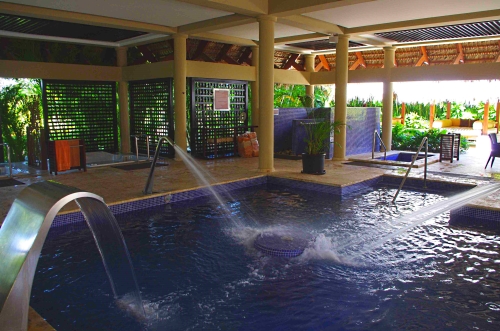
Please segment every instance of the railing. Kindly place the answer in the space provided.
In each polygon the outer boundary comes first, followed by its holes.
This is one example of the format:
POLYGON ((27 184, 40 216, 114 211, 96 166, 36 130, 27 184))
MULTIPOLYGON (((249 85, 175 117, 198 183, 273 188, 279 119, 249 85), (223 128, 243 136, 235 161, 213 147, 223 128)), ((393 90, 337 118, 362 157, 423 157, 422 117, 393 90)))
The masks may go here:
MULTIPOLYGON (((0 143, 0 145, 2 145, 6 147, 7 151, 8 162, 9 168, 9 177, 12 178, 12 173, 13 169, 12 166, 10 150, 10 146, 6 143, 0 143)), ((2 151, 1 151, 2 153, 4 152, 2 151)))
POLYGON ((392 201, 393 203, 396 201, 397 197, 405 182, 412 168, 412 167, 417 159, 422 148, 425 142, 425 153, 424 174, 424 188, 426 188, 427 169, 428 147, 428 138, 424 137, 409 167, 392 201))
POLYGON ((147 158, 149 161, 150 157, 150 153, 149 140, 149 136, 145 134, 135 134, 137 135, 132 135, 130 136, 135 138, 136 156, 136 161, 139 161, 139 154, 138 143, 138 139, 141 138, 145 137, 146 138, 147 154, 147 158))
POLYGON ((171 141, 169 137, 160 137, 158 142, 153 160, 151 166, 149 175, 143 192, 145 194, 152 194, 153 186, 154 173, 157 160, 158 159, 162 143, 165 142, 169 143, 173 148, 175 144, 171 141))
POLYGON ((375 130, 373 135, 372 150, 372 159, 374 159, 375 149, 376 137, 378 137, 380 142, 384 149, 384 160, 386 160, 387 149, 379 134, 377 130, 375 130))

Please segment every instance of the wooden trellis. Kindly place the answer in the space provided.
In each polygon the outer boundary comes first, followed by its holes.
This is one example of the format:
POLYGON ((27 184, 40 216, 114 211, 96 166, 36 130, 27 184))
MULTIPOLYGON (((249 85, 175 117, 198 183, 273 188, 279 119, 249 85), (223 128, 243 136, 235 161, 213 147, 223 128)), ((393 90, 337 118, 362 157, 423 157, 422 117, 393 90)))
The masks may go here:
MULTIPOLYGON (((147 149, 145 135, 149 136, 149 142, 152 154, 159 140, 160 137, 167 136, 174 140, 173 106, 172 97, 173 94, 171 77, 162 79, 139 81, 133 81, 129 83, 130 115, 130 129, 131 135, 143 135, 138 141, 139 153, 143 154, 147 153, 147 149)), ((162 156, 173 157, 174 153, 174 149, 168 144, 163 144, 160 154, 162 156)), ((135 153, 135 138, 132 137, 131 143, 132 149, 135 153)))
POLYGON ((83 139, 85 143, 86 152, 103 151, 114 153, 118 151, 118 136, 117 117, 116 82, 94 82, 43 80, 43 109, 47 140, 60 140, 83 139))
POLYGON ((237 155, 237 136, 248 131, 248 82, 244 81, 233 81, 192 78, 190 84, 191 99, 190 126, 190 141, 191 151, 194 156, 209 158, 216 158, 237 155), (229 110, 214 110, 214 89, 224 89, 229 90, 229 110))

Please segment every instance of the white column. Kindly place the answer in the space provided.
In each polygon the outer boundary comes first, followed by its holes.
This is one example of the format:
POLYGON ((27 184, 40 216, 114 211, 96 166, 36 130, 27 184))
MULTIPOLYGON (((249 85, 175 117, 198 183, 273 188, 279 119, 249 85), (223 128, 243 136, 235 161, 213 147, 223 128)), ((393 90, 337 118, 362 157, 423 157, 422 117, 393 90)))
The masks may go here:
POLYGON ((383 98, 382 121, 382 140, 387 148, 387 150, 391 150, 392 138, 392 127, 393 105, 393 84, 391 80, 391 76, 390 72, 393 67, 394 69, 395 57, 395 47, 384 47, 384 68, 387 73, 383 85, 383 98))
MULTIPOLYGON (((336 67, 335 74, 336 78, 335 83, 335 112, 334 117, 335 121, 339 121, 346 124, 347 118, 347 95, 348 73, 348 59, 349 35, 339 35, 339 39, 336 48, 336 67)), ((333 160, 344 160, 346 155, 346 133, 347 127, 344 125, 339 128, 340 132, 334 134, 334 153, 333 160)))
MULTIPOLYGON (((130 145, 130 125, 129 114, 128 91, 128 82, 122 79, 118 83, 118 101, 120 120, 120 138, 121 144, 120 149, 122 154, 127 154, 131 152, 130 145)), ((116 48, 117 58, 117 66, 122 68, 127 66, 127 47, 120 47, 116 48)))
MULTIPOLYGON (((305 71, 308 72, 314 72, 315 70, 314 66, 315 62, 315 55, 313 54, 306 54, 305 57, 305 71)), ((311 106, 314 107, 314 85, 307 85, 305 86, 306 96, 310 97, 311 98, 307 100, 312 100, 311 106)))
POLYGON ((259 124, 260 128, 259 159, 259 172, 274 172, 274 78, 274 32, 276 17, 266 15, 258 17, 259 27, 259 101, 260 119, 259 124))
MULTIPOLYGON (((251 101, 252 112, 251 117, 252 121, 252 125, 260 126, 259 94, 259 46, 254 46, 250 49, 252 49, 252 66, 255 67, 256 73, 256 80, 251 83, 251 90, 252 94, 251 101)), ((258 139, 260 139, 260 128, 255 129, 258 139)))
MULTIPOLYGON (((186 81, 187 71, 186 48, 187 35, 177 34, 174 37, 174 102, 175 124, 175 144, 183 150, 187 152, 187 137, 186 130, 187 132, 186 117, 186 81)), ((179 160, 179 158, 176 154, 175 160, 179 160)))

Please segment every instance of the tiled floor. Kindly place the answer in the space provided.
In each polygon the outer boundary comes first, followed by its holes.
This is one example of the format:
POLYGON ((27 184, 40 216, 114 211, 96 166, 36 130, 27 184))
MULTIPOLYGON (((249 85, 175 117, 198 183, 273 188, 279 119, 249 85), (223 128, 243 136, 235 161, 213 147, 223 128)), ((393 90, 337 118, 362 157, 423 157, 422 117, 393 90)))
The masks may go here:
MULTIPOLYGON (((54 180, 58 182, 100 195, 110 205, 125 201, 144 198, 143 190, 149 173, 149 169, 126 171, 110 167, 88 168, 87 172, 72 171, 51 175, 46 172, 37 171, 27 174, 14 176, 28 185, 41 180, 54 180)), ((268 175, 299 180, 340 186, 349 185, 385 174, 404 176, 406 168, 391 167, 385 169, 352 165, 348 162, 334 161, 326 161, 326 174, 321 176, 301 174, 302 165, 300 160, 293 160, 275 159, 275 172, 268 175)), ((448 161, 430 164, 428 168, 428 179, 469 183, 484 180, 500 180, 500 160, 491 168, 484 169, 489 153, 489 141, 487 137, 481 137, 476 147, 472 147, 464 154, 460 154, 460 160, 452 163, 448 161)), ((258 158, 234 158, 214 160, 195 160, 198 164, 210 174, 209 181, 213 184, 266 175, 258 171, 258 158)), ((171 160, 168 166, 161 166, 157 168, 154 177, 153 195, 162 195, 173 192, 191 189, 202 186, 188 169, 182 161, 175 161, 171 160)), ((20 186, 0 187, 0 223, 4 219, 15 197, 26 186, 20 186)), ((500 209, 500 192, 491 197, 474 203, 485 207, 500 209)), ((423 177, 423 167, 411 170, 410 177, 423 177)), ((62 211, 69 211, 78 208, 73 204, 68 204, 62 211)), ((358 158, 371 158, 371 153, 363 155, 351 156, 358 158)))

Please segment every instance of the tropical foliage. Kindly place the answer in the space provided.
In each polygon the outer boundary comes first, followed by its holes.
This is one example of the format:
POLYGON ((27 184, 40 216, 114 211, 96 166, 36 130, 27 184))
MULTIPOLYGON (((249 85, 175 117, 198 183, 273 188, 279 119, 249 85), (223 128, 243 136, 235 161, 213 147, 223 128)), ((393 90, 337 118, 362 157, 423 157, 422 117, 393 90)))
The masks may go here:
MULTIPOLYGON (((417 151, 424 137, 428 137, 428 147, 430 152, 440 152, 440 145, 441 135, 447 133, 446 130, 436 129, 430 129, 424 130, 405 127, 401 124, 395 124, 392 129, 392 149, 394 150, 417 151)), ((461 142, 460 146, 461 150, 467 150, 469 147, 469 143, 465 137, 461 137, 461 142)))
POLYGON ((23 161, 27 155, 26 144, 27 131, 28 126, 37 132, 36 128, 41 127, 41 93, 40 82, 36 80, 17 80, 15 84, 3 87, 0 91, 0 123, 3 142, 10 145, 12 161, 23 161))

